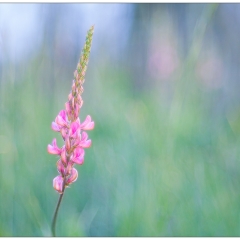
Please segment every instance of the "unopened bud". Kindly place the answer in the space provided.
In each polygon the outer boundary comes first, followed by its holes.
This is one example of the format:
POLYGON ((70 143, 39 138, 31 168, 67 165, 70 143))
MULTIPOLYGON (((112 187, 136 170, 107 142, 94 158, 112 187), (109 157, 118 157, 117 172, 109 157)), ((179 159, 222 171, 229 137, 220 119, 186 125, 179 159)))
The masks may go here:
POLYGON ((53 185, 54 189, 60 193, 61 195, 63 188, 63 177, 62 176, 58 176, 54 178, 53 181, 53 185))

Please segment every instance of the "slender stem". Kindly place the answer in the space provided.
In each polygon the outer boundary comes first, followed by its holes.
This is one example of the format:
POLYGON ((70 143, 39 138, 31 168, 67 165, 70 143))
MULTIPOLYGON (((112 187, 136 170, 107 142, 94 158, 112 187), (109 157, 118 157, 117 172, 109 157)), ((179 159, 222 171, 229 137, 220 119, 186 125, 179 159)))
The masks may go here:
POLYGON ((56 237, 55 230, 57 217, 59 208, 64 194, 65 186, 65 178, 64 181, 62 194, 60 194, 59 198, 55 211, 54 216, 52 222, 51 231, 52 229, 52 236, 55 237, 56 237))

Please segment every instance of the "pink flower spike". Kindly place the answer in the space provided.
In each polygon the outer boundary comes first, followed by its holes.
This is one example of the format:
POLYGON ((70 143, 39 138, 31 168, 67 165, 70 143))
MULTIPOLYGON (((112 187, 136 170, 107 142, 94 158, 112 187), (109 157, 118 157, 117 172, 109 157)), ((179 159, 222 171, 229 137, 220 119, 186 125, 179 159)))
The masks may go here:
POLYGON ((91 117, 92 116, 88 115, 85 120, 80 126, 81 129, 84 130, 92 130, 94 127, 94 123, 95 122, 91 121, 91 117))
POLYGON ((61 131, 60 130, 58 123, 57 125, 56 122, 52 122, 51 128, 53 128, 51 129, 57 132, 61 131))
POLYGON ((66 184, 70 184, 76 181, 78 177, 78 171, 74 168, 72 168, 71 174, 69 178, 67 180, 66 184))
POLYGON ((63 186, 63 177, 59 175, 60 176, 55 177, 53 180, 53 185, 54 189, 60 193, 61 194, 62 194, 63 186))
POLYGON ((67 117, 66 112, 65 110, 61 110, 57 116, 55 120, 55 122, 59 125, 63 127, 63 126, 67 126, 69 124, 67 123, 68 121, 67 117))
POLYGON ((75 149, 73 154, 71 158, 71 161, 75 163, 80 165, 83 164, 84 160, 84 155, 85 153, 83 148, 78 147, 78 148, 75 149))
POLYGON ((56 142, 56 138, 54 138, 52 142, 52 145, 48 144, 47 151, 48 149, 48 153, 53 154, 61 155, 62 150, 57 146, 56 142))
POLYGON ((65 101, 64 107, 60 109, 54 120, 50 122, 52 130, 59 133, 62 136, 63 144, 58 146, 56 138, 52 139, 52 142, 47 145, 47 149, 48 153, 57 155, 56 167, 58 172, 58 176, 55 176, 53 180, 53 187, 60 194, 59 200, 54 215, 52 226, 52 232, 55 237, 55 226, 60 205, 65 189, 78 179, 78 171, 74 168, 76 164, 81 165, 84 163, 85 149, 91 146, 92 141, 88 137, 87 130, 91 130, 95 127, 90 115, 86 115, 85 121, 81 122, 79 117, 83 103, 82 94, 84 90, 83 85, 87 68, 91 46, 93 32, 95 27, 93 25, 87 33, 86 41, 76 69, 74 73, 74 78, 72 81, 72 86, 68 95, 68 97, 65 101))

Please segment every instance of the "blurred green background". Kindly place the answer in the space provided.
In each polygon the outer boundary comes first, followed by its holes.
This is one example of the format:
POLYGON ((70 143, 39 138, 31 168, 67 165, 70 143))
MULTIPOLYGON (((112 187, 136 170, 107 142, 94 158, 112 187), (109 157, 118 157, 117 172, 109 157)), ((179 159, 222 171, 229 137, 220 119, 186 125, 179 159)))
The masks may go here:
POLYGON ((79 178, 65 193, 57 221, 57 236, 240 236, 240 92, 240 33, 239 29, 240 15, 240 4, 235 4, 0 4, 0 231, 0 236, 51 236, 50 226, 59 194, 52 188, 52 180, 57 174, 56 165, 57 157, 47 153, 47 145, 56 137, 60 146, 64 144, 59 134, 51 130, 51 123, 63 107, 71 88, 73 76, 88 29, 94 24, 95 30, 83 96, 84 103, 80 116, 82 121, 89 113, 95 122, 95 130, 88 132, 93 146, 86 150, 84 165, 75 167, 79 170, 79 178))

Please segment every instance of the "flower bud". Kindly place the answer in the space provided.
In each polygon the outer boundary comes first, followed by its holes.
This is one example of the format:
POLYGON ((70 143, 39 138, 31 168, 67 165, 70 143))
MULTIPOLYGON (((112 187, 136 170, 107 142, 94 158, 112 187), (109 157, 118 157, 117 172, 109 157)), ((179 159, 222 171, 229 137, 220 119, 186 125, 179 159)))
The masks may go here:
POLYGON ((55 177, 53 180, 53 185, 54 189, 60 193, 61 194, 62 194, 63 186, 63 177, 59 175, 60 176, 55 177))

